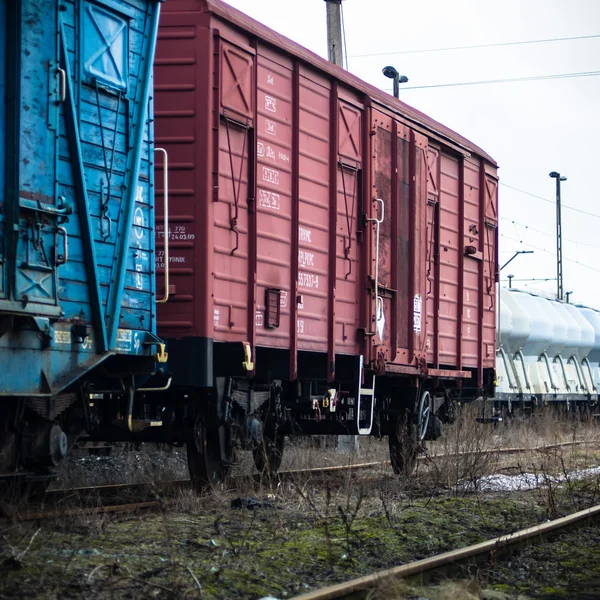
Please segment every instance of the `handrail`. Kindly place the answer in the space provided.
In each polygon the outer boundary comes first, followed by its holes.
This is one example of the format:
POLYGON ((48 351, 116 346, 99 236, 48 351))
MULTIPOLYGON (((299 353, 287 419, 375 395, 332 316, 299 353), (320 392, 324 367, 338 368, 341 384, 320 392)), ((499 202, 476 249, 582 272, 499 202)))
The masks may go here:
POLYGON ((378 309, 383 313, 383 299, 379 294, 378 278, 379 266, 379 249, 380 227, 384 220, 385 205, 383 200, 379 198, 375 199, 381 205, 381 214, 380 218, 367 217, 366 222, 374 222, 376 226, 376 236, 375 259, 375 278, 374 276, 376 305, 375 308, 375 332, 377 331, 378 309))
POLYGON ((164 298, 155 300, 158 303, 166 303, 169 298, 169 216, 168 193, 168 155, 166 150, 155 146, 154 151, 163 153, 164 160, 163 165, 163 183, 164 205, 164 219, 163 223, 164 239, 164 272, 165 276, 164 283, 165 287, 164 298))

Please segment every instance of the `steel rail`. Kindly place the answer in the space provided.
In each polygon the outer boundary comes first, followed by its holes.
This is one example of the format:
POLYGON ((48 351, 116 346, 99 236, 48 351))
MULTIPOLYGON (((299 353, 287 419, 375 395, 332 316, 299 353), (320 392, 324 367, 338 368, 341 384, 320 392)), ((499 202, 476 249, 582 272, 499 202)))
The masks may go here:
POLYGON ((292 600, 331 600, 351 597, 358 593, 368 591, 389 580, 405 578, 417 575, 423 575, 451 565, 471 559, 489 556, 493 559, 498 552, 504 549, 515 546, 529 540, 535 539, 600 516, 600 504, 591 508, 580 511, 561 518, 470 546, 447 552, 425 559, 420 560, 346 582, 306 593, 292 598, 292 600))
MULTIPOLYGON (((161 482, 151 482, 116 484, 47 490, 43 499, 53 503, 52 508, 44 511, 15 513, 14 517, 21 521, 42 520, 52 518, 63 518, 79 515, 124 512, 131 512, 175 503, 176 499, 158 497, 158 493, 173 492, 190 488, 190 479, 161 482), (91 500, 108 496, 118 500, 122 493, 151 494, 155 497, 150 500, 139 500, 134 502, 113 504, 100 504, 67 508, 60 508, 60 503, 75 499, 83 500, 87 497, 91 500)), ((307 478, 314 476, 365 470, 390 465, 389 461, 374 462, 340 465, 283 471, 269 477, 257 474, 232 477, 233 481, 242 481, 251 479, 255 481, 307 478)), ((469 452, 438 454, 418 457, 420 461, 426 461, 449 457, 464 456, 477 453, 486 454, 494 453, 501 454, 513 454, 531 451, 541 452, 567 446, 597 444, 600 440, 586 441, 581 440, 557 443, 529 448, 523 447, 503 448, 469 452)))
MULTIPOLYGON (((147 488, 148 492, 154 492, 161 490, 175 488, 186 489, 190 484, 190 479, 172 480, 172 481, 112 484, 97 486, 87 486, 72 488, 62 488, 47 490, 45 496, 62 495, 87 495, 105 492, 117 492, 147 488)), ((514 454, 530 452, 542 452, 562 447, 599 444, 600 440, 578 440, 531 447, 520 447, 498 448, 462 452, 425 455, 420 455, 417 459, 421 462, 443 458, 449 458, 467 456, 475 454, 514 454)), ((272 479, 280 478, 281 479, 358 470, 365 470, 376 467, 390 465, 390 461, 377 461, 373 462, 358 463, 282 471, 271 475, 272 479)), ((241 481, 251 479, 259 481, 268 477, 255 473, 246 475, 232 476, 232 481, 241 481)))
POLYGON ((19 522, 32 521, 36 521, 65 518, 80 516, 97 515, 101 514, 134 512, 140 510, 155 508, 161 505, 170 505, 174 504, 175 500, 171 499, 160 500, 156 500, 122 504, 118 504, 84 507, 79 507, 67 509, 53 509, 45 511, 18 513, 11 518, 19 522))

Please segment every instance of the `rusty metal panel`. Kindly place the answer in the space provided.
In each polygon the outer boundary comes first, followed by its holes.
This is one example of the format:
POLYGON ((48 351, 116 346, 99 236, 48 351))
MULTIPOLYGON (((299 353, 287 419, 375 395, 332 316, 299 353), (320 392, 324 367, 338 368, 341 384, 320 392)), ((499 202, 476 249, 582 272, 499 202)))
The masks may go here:
MULTIPOLYGON (((196 26, 192 18, 175 19, 170 15, 163 15, 160 30, 154 69, 156 116, 155 132, 157 145, 167 150, 170 161, 169 252, 170 297, 167 303, 158 305, 158 325, 161 335, 179 337, 183 335, 212 335, 207 330, 206 321, 212 324, 213 309, 206 307, 206 273, 212 262, 212 253, 205 252, 210 239, 202 226, 211 203, 201 201, 206 198, 203 177, 208 177, 204 170, 211 156, 210 128, 199 126, 201 120, 206 118, 205 104, 206 98, 202 92, 205 87, 205 56, 210 54, 211 37, 196 26), (199 253, 204 255, 203 261, 196 260, 199 253), (201 314, 210 315, 209 319, 202 319, 201 314)), ((165 237, 162 198, 158 197, 156 204, 156 243, 157 291, 160 296, 164 296, 165 252, 165 237)), ((157 181, 162 182, 162 163, 157 165, 157 181)))
POLYGON ((495 166, 478 157, 468 158, 465 149, 479 153, 477 147, 408 107, 376 91, 218 1, 172 0, 165 4, 164 32, 171 31, 160 44, 157 65, 157 138, 172 154, 171 256, 182 262, 171 266, 173 302, 160 309, 160 323, 173 335, 203 335, 219 341, 253 341, 265 347, 290 348, 290 377, 295 378, 297 350, 328 352, 333 374, 335 353, 364 354, 367 360, 423 368, 424 357, 434 369, 493 366, 497 213, 495 166), (280 290, 279 326, 265 327, 266 290, 280 290), (384 203, 377 261, 375 255, 375 224, 363 221, 380 217, 379 197, 384 203), (382 311, 378 318, 375 295, 375 266, 382 311), (411 115, 420 122, 408 124, 411 115))
POLYGON ((410 259, 411 263, 411 280, 410 317, 409 328, 411 332, 409 336, 410 361, 419 364, 424 364, 425 359, 427 322, 424 317, 425 307, 426 288, 427 232, 426 228, 427 206, 427 151, 428 141, 426 137, 412 130, 411 135, 411 158, 413 162, 410 167, 411 173, 410 181, 411 185, 411 217, 410 221, 411 243, 410 259))
POLYGON ((479 310, 480 300, 479 296, 481 259, 480 244, 480 184, 479 161, 466 159, 464 163, 464 222, 462 248, 464 259, 463 288, 463 304, 462 337, 463 341, 462 356, 462 367, 477 367, 480 349, 480 340, 479 327, 480 315, 479 310))
POLYGON ((397 217, 395 213, 396 197, 394 186, 395 179, 394 150, 394 124, 391 118, 374 110, 372 114, 373 157, 373 189, 372 196, 366 207, 368 216, 371 220, 368 227, 371 240, 369 247, 371 255, 367 271, 369 284, 367 289, 371 303, 369 330, 371 334, 372 357, 380 363, 391 362, 396 353, 393 347, 395 339, 392 329, 396 323, 395 315, 396 311, 395 301, 396 291, 392 284, 396 265, 409 260, 408 254, 399 251, 395 257, 393 250, 396 245, 392 238, 397 217), (383 221, 378 225, 376 220, 383 217, 383 221))
POLYGON ((413 108, 355 76, 269 28, 221 0, 170 0, 164 4, 163 12, 180 12, 186 16, 193 12, 203 12, 215 15, 248 35, 255 37, 278 49, 282 53, 299 59, 304 63, 323 75, 328 79, 335 79, 343 83, 349 88, 365 94, 383 106, 388 107, 407 123, 412 123, 414 128, 422 132, 428 131, 434 136, 461 151, 471 152, 483 157, 494 165, 494 160, 475 144, 421 112, 413 108))
POLYGON ((426 271, 427 287, 425 305, 425 317, 427 325, 427 335, 426 344, 427 362, 435 366, 439 365, 438 350, 439 316, 439 307, 438 303, 439 295, 439 189, 440 167, 440 153, 438 149, 429 145, 427 151, 427 254, 426 271))
MULTIPOLYGON (((273 347, 290 347, 290 307, 293 297, 290 293, 292 254, 292 136, 292 64, 280 56, 276 62, 259 53, 257 60, 257 110, 259 126, 256 133, 257 165, 257 287, 256 326, 257 344, 273 347), (270 288, 281 289, 280 302, 281 318, 279 328, 268 329, 264 320, 265 306, 265 291, 270 288)), ((302 251, 296 259, 306 256, 302 251)))
POLYGON ((457 158, 442 153, 441 157, 440 202, 440 294, 439 304, 440 322, 438 339, 440 360, 441 365, 457 365, 456 342, 459 333, 457 319, 459 289, 458 284, 459 210, 459 162, 457 158))
POLYGON ((362 205, 362 142, 363 116, 362 111, 339 99, 336 108, 338 112, 338 146, 336 162, 337 193, 335 203, 335 228, 336 232, 335 263, 336 278, 335 285, 335 346, 340 353, 356 353, 357 335, 359 319, 359 305, 357 301, 359 270, 358 262, 359 258, 357 231, 363 224, 359 222, 362 205))
POLYGON ((330 88, 328 82, 317 75, 302 69, 300 73, 299 92, 299 202, 298 301, 298 317, 297 328, 299 349, 327 352, 327 334, 329 274, 329 252, 330 192, 329 188, 330 150, 330 88))
POLYGON ((238 116, 247 119, 252 120, 254 116, 254 57, 246 51, 222 40, 220 59, 220 76, 221 108, 224 114, 233 113, 238 116))
POLYGON ((482 223, 484 230, 482 244, 483 259, 482 292, 482 345, 483 349, 482 368, 493 368, 495 361, 495 332, 497 304, 495 284, 498 278, 498 182, 495 168, 482 162, 481 166, 483 213, 482 223))
POLYGON ((220 122, 218 132, 219 147, 218 156, 218 197, 213 207, 214 262, 213 269, 214 319, 215 339, 226 341, 246 341, 248 332, 248 298, 253 281, 248 279, 248 270, 250 257, 249 208, 249 144, 251 136, 248 128, 224 118, 220 122))

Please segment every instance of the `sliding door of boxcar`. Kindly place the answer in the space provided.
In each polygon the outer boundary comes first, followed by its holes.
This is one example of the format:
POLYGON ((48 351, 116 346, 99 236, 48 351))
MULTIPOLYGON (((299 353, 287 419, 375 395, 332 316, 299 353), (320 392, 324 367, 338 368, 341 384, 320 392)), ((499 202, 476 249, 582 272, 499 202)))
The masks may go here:
POLYGON ((370 313, 374 329, 370 331, 374 354, 372 358, 383 368, 383 363, 414 364, 424 360, 426 341, 426 321, 424 315, 426 248, 426 233, 427 187, 425 154, 427 146, 427 139, 382 113, 374 112, 372 125, 374 162, 373 169, 374 199, 370 207, 371 243, 370 292, 373 306, 370 313))

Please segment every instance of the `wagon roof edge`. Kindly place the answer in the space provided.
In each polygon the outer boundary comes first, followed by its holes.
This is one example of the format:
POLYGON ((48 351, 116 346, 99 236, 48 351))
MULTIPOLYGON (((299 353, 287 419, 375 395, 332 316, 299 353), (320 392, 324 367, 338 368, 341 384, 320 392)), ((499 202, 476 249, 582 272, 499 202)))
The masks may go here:
POLYGON ((390 109, 399 113, 404 117, 423 126, 440 136, 488 161, 494 166, 498 166, 496 160, 481 148, 463 136, 420 111, 384 92, 375 86, 364 81, 355 75, 332 63, 296 42, 277 32, 221 0, 200 0, 204 11, 214 14, 230 22, 234 25, 291 54, 309 64, 316 67, 352 87, 366 94, 374 100, 390 109))

